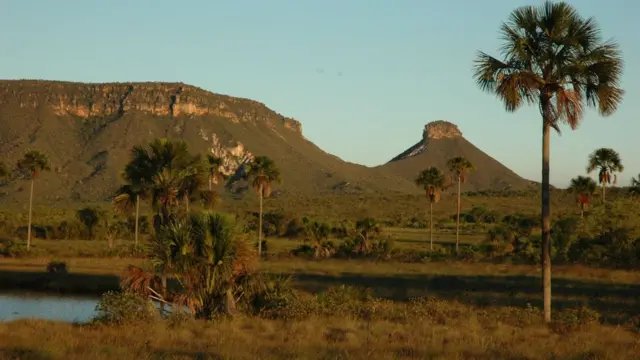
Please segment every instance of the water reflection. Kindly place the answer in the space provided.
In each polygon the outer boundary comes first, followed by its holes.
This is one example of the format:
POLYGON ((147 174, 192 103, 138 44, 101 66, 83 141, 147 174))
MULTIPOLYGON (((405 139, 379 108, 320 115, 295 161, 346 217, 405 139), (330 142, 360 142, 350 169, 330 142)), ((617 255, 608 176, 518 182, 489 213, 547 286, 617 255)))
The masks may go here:
POLYGON ((10 293, 6 294, 0 294, 0 321, 10 321, 19 319, 34 318, 46 320, 72 322, 86 322, 95 316, 95 309, 98 299, 89 297, 67 296, 59 296, 30 293, 10 293))

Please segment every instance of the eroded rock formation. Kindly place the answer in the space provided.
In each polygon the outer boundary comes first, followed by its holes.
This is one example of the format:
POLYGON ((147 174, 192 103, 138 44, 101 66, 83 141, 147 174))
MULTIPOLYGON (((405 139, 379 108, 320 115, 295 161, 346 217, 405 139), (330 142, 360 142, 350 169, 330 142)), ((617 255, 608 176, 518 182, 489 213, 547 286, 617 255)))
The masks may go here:
POLYGON ((139 111, 158 116, 203 116, 207 115, 225 118, 236 123, 264 123, 272 126, 280 122, 285 128, 302 134, 301 124, 297 120, 280 115, 267 108, 264 104, 253 100, 238 98, 217 94, 192 86, 179 83, 122 83, 84 84, 63 82, 28 80, 30 81, 16 81, 9 80, 0 82, 0 97, 10 99, 21 108, 35 108, 43 106, 50 107, 56 115, 71 115, 86 119, 95 116, 123 115, 131 111, 139 111))

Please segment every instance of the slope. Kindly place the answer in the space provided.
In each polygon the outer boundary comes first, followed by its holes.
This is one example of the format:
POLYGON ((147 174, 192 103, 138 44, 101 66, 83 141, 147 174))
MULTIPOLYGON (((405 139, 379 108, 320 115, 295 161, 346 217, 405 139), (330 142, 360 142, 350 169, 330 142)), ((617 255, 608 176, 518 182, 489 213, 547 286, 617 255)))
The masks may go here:
MULTIPOLYGON (((410 181, 386 171, 346 162, 323 151, 303 136, 301 124, 297 121, 278 114, 259 102, 212 93, 199 88, 179 83, 123 83, 95 84, 26 80, 0 81, 0 157, 11 166, 29 149, 44 151, 50 158, 52 171, 43 175, 36 188, 39 201, 103 201, 109 199, 120 183, 120 174, 134 145, 147 143, 158 136, 185 140, 193 152, 211 152, 224 158, 224 172, 233 173, 242 161, 256 155, 271 156, 282 170, 283 183, 277 188, 284 192, 311 194, 343 192, 361 193, 384 192, 414 192, 415 188, 410 181)), ((0 191, 3 201, 25 197, 27 192, 21 190, 24 184, 13 182, 0 191)))
POLYGON ((431 166, 439 167, 443 172, 447 172, 446 162, 453 157, 462 156, 468 159, 475 166, 475 171, 470 174, 467 181, 462 187, 463 191, 494 190, 523 190, 536 186, 534 182, 524 179, 478 148, 464 138, 457 126, 449 122, 440 120, 429 123, 425 126, 423 133, 423 139, 385 164, 378 166, 377 168, 390 171, 403 177, 411 182, 420 171, 431 166))

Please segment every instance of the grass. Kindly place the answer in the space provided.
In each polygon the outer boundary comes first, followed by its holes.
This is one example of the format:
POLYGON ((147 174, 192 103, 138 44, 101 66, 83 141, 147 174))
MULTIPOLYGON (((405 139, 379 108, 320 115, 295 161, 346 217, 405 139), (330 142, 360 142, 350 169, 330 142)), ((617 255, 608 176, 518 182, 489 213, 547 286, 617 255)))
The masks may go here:
MULTIPOLYGON (((65 324, 42 321, 17 321, 0 324, 0 359, 110 359, 121 358, 158 359, 294 359, 395 359, 404 358, 461 359, 635 359, 640 351, 640 337, 637 332, 640 321, 640 272, 570 265, 553 266, 553 315, 556 322, 549 327, 541 323, 541 284, 538 266, 456 261, 410 262, 344 259, 313 260, 287 255, 301 241, 276 237, 267 239, 271 255, 259 264, 263 272, 293 276, 293 286, 305 297, 342 285, 368 287, 380 301, 359 305, 355 311, 314 313, 305 318, 276 320, 259 317, 241 317, 205 323, 192 321, 175 326, 169 321, 117 327, 65 324), (589 309, 586 314, 599 314, 598 319, 581 316, 583 306, 589 309), (417 305, 410 299, 425 298, 433 299, 417 305), (359 314, 363 307, 368 315, 359 314)), ((36 240, 30 255, 24 258, 0 260, 0 290, 16 289, 97 295, 118 288, 119 276, 127 265, 147 266, 143 257, 131 257, 131 240, 116 241, 116 250, 109 249, 106 240, 36 240), (65 261, 69 274, 49 274, 44 271, 51 260, 65 261)), ((397 250, 428 250, 429 230, 388 227, 382 233, 393 238, 397 250)), ((443 212, 442 219, 434 234, 434 242, 440 246, 450 246, 456 239, 443 212)), ((464 225, 460 238, 461 244, 476 244, 483 240, 485 228, 464 225)), ((512 199, 512 208, 522 200, 512 199)))
MULTIPOLYGON (((622 328, 597 324, 588 318, 581 318, 572 326, 563 326, 559 323, 547 327, 540 323, 540 316, 536 311, 510 308, 479 308, 453 302, 432 301, 413 304, 388 304, 381 302, 370 308, 368 317, 348 316, 313 316, 300 320, 271 320, 254 317, 240 317, 209 322, 186 321, 182 322, 160 321, 149 323, 117 326, 97 325, 82 325, 26 320, 0 324, 0 356, 4 359, 219 359, 465 359, 609 359, 613 360, 636 359, 640 349, 639 336, 622 328)), ((565 313, 565 318, 570 319, 573 313, 565 313)))

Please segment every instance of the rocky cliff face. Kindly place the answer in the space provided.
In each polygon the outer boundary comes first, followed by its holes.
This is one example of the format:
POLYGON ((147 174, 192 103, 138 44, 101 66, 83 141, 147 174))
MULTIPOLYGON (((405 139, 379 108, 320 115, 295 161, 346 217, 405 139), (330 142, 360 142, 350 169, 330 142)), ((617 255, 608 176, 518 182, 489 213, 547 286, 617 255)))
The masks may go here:
POLYGON ((143 112, 156 116, 202 116, 207 115, 225 118, 235 123, 255 123, 260 122, 272 126, 279 122, 292 131, 302 134, 302 126, 297 120, 285 117, 270 110, 263 104, 256 101, 215 94, 196 87, 179 83, 120 83, 86 84, 46 81, 1 81, 0 86, 0 98, 9 99, 21 108, 29 108, 48 107, 58 116, 71 115, 83 118, 123 115, 128 112, 143 112))
POLYGON ((457 125, 447 121, 442 120, 438 120, 426 124, 423 133, 423 138, 426 142, 429 139, 440 139, 461 137, 462 134, 457 125))
POLYGON ((225 146, 223 145, 216 133, 211 133, 210 136, 206 134, 201 130, 200 134, 203 140, 211 142, 211 148, 209 148, 211 154, 221 159, 222 159, 222 165, 219 170, 225 175, 230 176, 236 173, 240 166, 249 162, 255 157, 241 142, 237 141, 236 140, 235 145, 225 146))

